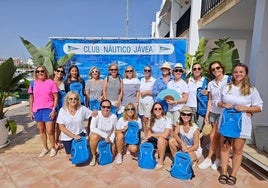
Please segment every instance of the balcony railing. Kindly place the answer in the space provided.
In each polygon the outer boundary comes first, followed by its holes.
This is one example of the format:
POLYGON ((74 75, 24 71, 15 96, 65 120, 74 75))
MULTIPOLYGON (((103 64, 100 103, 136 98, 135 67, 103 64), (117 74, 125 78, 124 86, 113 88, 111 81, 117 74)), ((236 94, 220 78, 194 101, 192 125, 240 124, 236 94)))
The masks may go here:
POLYGON ((202 0, 201 14, 201 18, 210 11, 217 5, 221 2, 225 0, 202 0))

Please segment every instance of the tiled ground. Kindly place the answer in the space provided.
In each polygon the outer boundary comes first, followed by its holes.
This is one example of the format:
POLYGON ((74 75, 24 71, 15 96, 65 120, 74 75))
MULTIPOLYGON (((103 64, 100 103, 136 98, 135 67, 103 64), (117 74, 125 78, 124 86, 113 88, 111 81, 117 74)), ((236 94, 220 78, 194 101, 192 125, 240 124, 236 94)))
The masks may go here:
MULTIPOLYGON (((214 171, 210 169, 204 170, 199 170, 195 165, 194 169, 196 177, 191 180, 183 181, 171 177, 168 171, 170 167, 171 161, 169 157, 166 158, 164 168, 160 170, 146 170, 138 168, 137 161, 132 159, 131 155, 125 156, 122 166, 114 163, 104 166, 97 165, 92 167, 87 164, 77 167, 71 164, 67 159, 63 150, 60 150, 56 156, 52 158, 47 155, 43 158, 38 158, 41 144, 37 129, 34 123, 29 120, 28 113, 28 107, 25 103, 11 109, 8 113, 12 118, 16 119, 19 125, 19 133, 15 135, 10 135, 11 144, 7 147, 0 150, 0 188, 27 187, 38 187, 42 188, 53 187, 103 187, 126 187, 130 188, 143 187, 164 187, 168 188, 177 187, 227 187, 218 183, 217 179, 219 175, 219 171, 214 171)), ((237 176, 238 181, 235 187, 268 187, 268 183, 242 165, 237 176)))

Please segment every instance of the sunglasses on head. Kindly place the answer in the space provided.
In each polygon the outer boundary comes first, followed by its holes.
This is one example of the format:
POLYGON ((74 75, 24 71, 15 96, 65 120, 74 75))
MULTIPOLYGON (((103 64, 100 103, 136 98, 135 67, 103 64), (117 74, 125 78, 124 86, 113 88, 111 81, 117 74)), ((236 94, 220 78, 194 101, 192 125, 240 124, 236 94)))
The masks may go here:
POLYGON ((161 111, 163 109, 161 108, 154 108, 155 111, 161 111))
POLYGON ((117 69, 110 69, 110 71, 117 71, 117 69))
POLYGON ((178 72, 183 73, 184 72, 183 69, 174 69, 174 72, 178 72))
POLYGON ((64 74, 64 71, 62 70, 56 70, 56 72, 64 74))
POLYGON ((110 109, 112 107, 110 106, 103 106, 105 105, 101 106, 101 108, 106 109, 110 109))
POLYGON ((200 71, 201 69, 199 66, 198 68, 194 68, 191 70, 196 71, 200 71))
POLYGON ((78 99, 76 98, 68 98, 69 101, 73 100, 76 101, 78 99))
POLYGON ((134 111, 136 109, 132 108, 126 108, 125 111, 134 111))
POLYGON ((144 68, 144 72, 151 72, 151 70, 145 69, 144 68))
POLYGON ((184 113, 182 111, 181 115, 184 116, 191 116, 191 112, 190 114, 184 113))
POLYGON ((36 73, 45 73, 45 71, 43 70, 36 70, 36 73))
POLYGON ((222 67, 219 66, 211 69, 212 72, 216 70, 218 70, 222 67))

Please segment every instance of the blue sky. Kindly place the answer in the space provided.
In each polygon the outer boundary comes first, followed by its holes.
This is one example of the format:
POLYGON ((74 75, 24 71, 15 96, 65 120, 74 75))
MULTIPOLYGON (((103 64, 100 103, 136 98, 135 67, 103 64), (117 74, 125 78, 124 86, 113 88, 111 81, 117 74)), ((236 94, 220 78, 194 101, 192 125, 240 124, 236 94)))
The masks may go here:
MULTIPOLYGON (((126 5, 127 0, 1 0, 0 5, 1 9, 0 14, 0 58, 18 57, 25 61, 29 58, 29 54, 19 39, 19 35, 28 40, 38 47, 42 47, 47 44, 49 37, 115 37, 117 38, 126 36, 126 5)), ((129 12, 128 37, 150 37, 151 31, 151 22, 155 20, 155 14, 160 8, 162 0, 129 0, 129 12)))

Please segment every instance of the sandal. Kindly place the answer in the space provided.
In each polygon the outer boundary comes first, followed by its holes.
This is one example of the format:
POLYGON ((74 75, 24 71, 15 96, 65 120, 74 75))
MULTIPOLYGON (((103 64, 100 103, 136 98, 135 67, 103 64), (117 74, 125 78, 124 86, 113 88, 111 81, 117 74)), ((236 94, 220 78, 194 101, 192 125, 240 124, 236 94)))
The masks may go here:
POLYGON ((224 184, 226 184, 228 180, 228 176, 226 175, 222 175, 224 174, 220 175, 218 179, 219 183, 224 184))
POLYGON ((229 178, 228 178, 226 183, 229 185, 235 185, 236 183, 237 178, 234 176, 230 175, 229 178))

